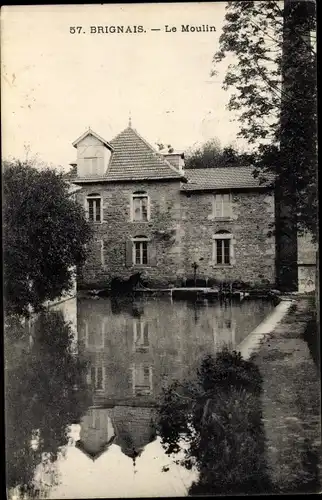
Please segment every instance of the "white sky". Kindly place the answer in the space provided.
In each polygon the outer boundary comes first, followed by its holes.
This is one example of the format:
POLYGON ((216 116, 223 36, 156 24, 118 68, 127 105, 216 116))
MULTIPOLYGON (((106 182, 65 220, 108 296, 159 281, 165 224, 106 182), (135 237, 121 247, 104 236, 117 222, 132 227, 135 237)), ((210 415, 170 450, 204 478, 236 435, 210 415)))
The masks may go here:
POLYGON ((30 155, 38 154, 41 160, 68 168, 68 164, 75 159, 76 151, 71 145, 89 126, 108 141, 126 127, 131 109, 133 127, 154 146, 156 142, 170 143, 175 149, 185 149, 216 136, 224 146, 235 141, 239 124, 230 121, 234 116, 225 109, 229 96, 221 87, 227 63, 222 63, 219 75, 211 78, 212 58, 218 47, 218 42, 224 17, 226 1, 217 3, 163 4, 60 6, 13 6, 1 9, 3 158, 11 156, 25 159, 27 147, 30 155), (144 25, 145 34, 89 34, 91 25, 135 25, 144 25), (181 33, 181 23, 195 25, 215 25, 217 32, 181 33), (86 34, 69 34, 69 26, 82 26, 86 34), (178 26, 178 33, 164 33, 165 24, 178 26), (162 28, 161 32, 151 32, 150 28, 162 28))
MULTIPOLYGON (((198 474, 193 468, 190 472, 182 466, 175 464, 173 458, 170 458, 164 453, 159 437, 146 446, 137 460, 134 469, 132 459, 123 454, 119 446, 112 444, 107 451, 94 461, 89 458, 73 444, 65 448, 65 456, 58 459, 54 467, 57 485, 47 488, 49 499, 102 498, 116 498, 169 497, 174 496, 185 497, 193 481, 197 480, 198 474), (162 472, 163 465, 170 469, 166 472, 162 472)), ((46 473, 46 468, 40 465, 37 469, 35 475, 36 483, 42 491, 44 484, 53 485, 50 474, 46 473)), ((74 439, 79 439, 79 425, 73 425, 74 439)), ((182 452, 179 458, 183 458, 182 452)))

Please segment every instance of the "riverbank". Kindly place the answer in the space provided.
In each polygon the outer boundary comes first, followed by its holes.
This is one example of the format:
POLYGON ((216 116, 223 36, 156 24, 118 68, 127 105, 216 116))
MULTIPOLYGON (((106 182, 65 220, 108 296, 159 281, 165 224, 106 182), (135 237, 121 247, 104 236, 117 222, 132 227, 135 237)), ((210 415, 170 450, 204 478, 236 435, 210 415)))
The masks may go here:
POLYGON ((320 379, 317 365, 315 364, 308 345, 304 339, 307 326, 312 320, 313 315, 310 298, 297 297, 285 316, 275 327, 272 332, 264 337, 258 349, 250 358, 259 367, 263 380, 263 392, 262 396, 263 418, 267 443, 267 459, 275 491, 282 493, 304 493, 321 491, 321 436, 320 379))

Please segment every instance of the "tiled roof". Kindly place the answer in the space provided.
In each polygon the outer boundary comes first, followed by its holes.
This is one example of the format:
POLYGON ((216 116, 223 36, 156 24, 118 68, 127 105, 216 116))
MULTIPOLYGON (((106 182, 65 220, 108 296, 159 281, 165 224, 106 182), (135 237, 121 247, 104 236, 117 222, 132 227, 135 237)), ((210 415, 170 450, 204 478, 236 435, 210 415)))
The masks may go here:
POLYGON ((236 189, 251 188, 268 187, 274 180, 274 176, 271 174, 264 174, 268 181, 267 183, 260 184, 259 179, 253 177, 253 167, 228 167, 226 168, 219 168, 189 169, 185 170, 185 176, 188 181, 187 183, 182 185, 181 190, 186 191, 213 190, 224 189, 236 189))
POLYGON ((116 439, 114 443, 120 446, 124 454, 132 458, 134 458, 135 453, 140 454, 146 445, 155 439, 155 429, 153 423, 155 416, 155 410, 152 408, 137 407, 121 406, 115 406, 110 412, 112 420, 116 433, 116 439))
POLYGON ((113 150, 106 174, 98 178, 89 177, 76 179, 79 181, 115 181, 138 180, 178 179, 184 179, 183 175, 174 167, 159 153, 140 136, 135 129, 128 127, 109 142, 113 150))

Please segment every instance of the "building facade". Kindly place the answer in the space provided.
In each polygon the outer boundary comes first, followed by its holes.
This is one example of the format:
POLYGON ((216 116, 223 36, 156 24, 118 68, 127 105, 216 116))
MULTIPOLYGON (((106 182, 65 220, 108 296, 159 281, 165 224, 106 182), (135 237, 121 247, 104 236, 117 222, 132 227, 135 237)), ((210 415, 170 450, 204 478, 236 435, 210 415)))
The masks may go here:
POLYGON ((72 182, 80 187, 76 194, 78 202, 84 207, 87 217, 93 225, 95 234, 92 244, 90 255, 78 281, 80 287, 108 287, 114 277, 125 279, 137 272, 142 272, 145 280, 150 286, 159 287, 171 285, 180 286, 193 277, 193 265, 197 265, 197 277, 210 285, 218 280, 239 281, 255 284, 275 284, 275 237, 270 235, 274 225, 274 189, 270 183, 262 185, 253 177, 251 168, 242 167, 190 170, 184 170, 183 153, 162 154, 149 145, 130 125, 109 143, 90 129, 72 144, 77 150, 77 172, 72 182))

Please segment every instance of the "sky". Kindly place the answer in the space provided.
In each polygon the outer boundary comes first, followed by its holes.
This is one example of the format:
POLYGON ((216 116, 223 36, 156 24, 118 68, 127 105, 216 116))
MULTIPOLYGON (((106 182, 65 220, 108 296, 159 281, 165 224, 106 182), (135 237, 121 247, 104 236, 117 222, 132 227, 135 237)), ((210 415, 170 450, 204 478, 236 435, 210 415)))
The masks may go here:
POLYGON ((226 2, 197 3, 149 4, 30 6, 18 6, 2 7, 1 14, 2 79, 2 128, 3 158, 14 157, 22 159, 36 155, 43 161, 69 169, 69 163, 76 159, 76 151, 71 144, 89 127, 105 139, 110 140, 128 126, 130 113, 133 127, 153 146, 158 142, 170 144, 177 150, 186 150, 212 138, 218 138, 222 146, 235 143, 239 124, 232 121, 234 115, 226 109, 229 93, 221 88, 228 62, 220 63, 218 75, 211 78, 212 58, 219 46, 219 38, 224 19, 226 2), (91 33, 91 26, 115 26, 142 25, 145 33, 91 33), (215 26, 216 31, 186 33, 181 31, 181 24, 215 26), (81 26, 81 33, 70 33, 70 26, 81 26), (165 25, 177 28, 176 32, 165 32, 165 25))
MULTIPOLYGON (((88 458, 82 451, 75 447, 75 441, 65 448, 65 456, 60 458, 56 463, 55 474, 55 481, 56 485, 48 489, 48 499, 83 498, 128 498, 186 496, 189 488, 194 480, 198 478, 197 471, 189 471, 182 466, 175 464, 173 459, 169 457, 164 453, 159 436, 156 440, 146 446, 138 458, 134 468, 132 459, 123 454, 119 446, 112 444, 107 451, 94 461, 88 458), (168 468, 168 472, 161 472, 164 466, 168 468)), ((42 490, 43 483, 52 484, 50 477, 40 465, 35 473, 35 480, 42 490)), ((73 425, 74 439, 79 439, 79 425, 73 425)))

